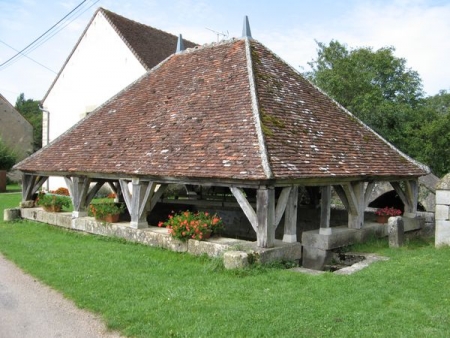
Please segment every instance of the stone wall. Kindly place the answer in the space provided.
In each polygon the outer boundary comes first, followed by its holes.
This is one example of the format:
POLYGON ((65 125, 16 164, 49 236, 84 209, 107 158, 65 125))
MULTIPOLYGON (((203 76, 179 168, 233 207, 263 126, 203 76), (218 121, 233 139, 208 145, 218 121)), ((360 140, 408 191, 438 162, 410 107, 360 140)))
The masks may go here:
POLYGON ((15 151, 18 156, 18 160, 21 160, 30 155, 33 151, 33 127, 4 97, 0 95, 0 137, 6 145, 15 151))
POLYGON ((435 242, 435 246, 437 247, 446 245, 450 245, 450 172, 437 184, 436 189, 436 210, 435 215, 436 221, 435 242))
POLYGON ((266 263, 275 260, 280 260, 297 261, 301 259, 301 243, 284 243, 276 240, 275 247, 266 249, 258 248, 255 242, 251 242, 232 238, 222 237, 213 237, 205 241, 189 240, 185 242, 173 238, 168 234, 167 229, 154 226, 142 229, 135 229, 130 227, 127 221, 119 223, 108 223, 97 221, 92 217, 88 217, 72 218, 72 213, 56 213, 46 212, 41 208, 21 208, 21 217, 27 219, 54 225, 69 229, 103 236, 116 237, 150 246, 162 248, 178 252, 184 252, 196 255, 201 255, 205 254, 211 257, 222 257, 225 252, 230 251, 241 251, 252 257, 252 261, 266 263))

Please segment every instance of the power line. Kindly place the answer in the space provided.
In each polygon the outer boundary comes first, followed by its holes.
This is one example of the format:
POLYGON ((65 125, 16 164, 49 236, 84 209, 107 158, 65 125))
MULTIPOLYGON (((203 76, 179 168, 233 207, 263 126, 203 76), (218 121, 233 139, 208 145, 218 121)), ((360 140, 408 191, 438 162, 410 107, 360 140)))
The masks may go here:
POLYGON ((20 51, 18 52, 13 56, 1 64, 0 63, 0 68, 1 68, 9 63, 20 55, 25 56, 24 52, 39 41, 41 39, 51 31, 57 26, 74 12, 88 0, 84 0, 72 10, 55 24, 45 32, 28 45, 20 51))
MULTIPOLYGON (((35 63, 52 72, 55 74, 58 74, 55 71, 42 64, 35 60, 29 57, 28 55, 23 54, 21 55, 27 58, 35 63)), ((19 52, 16 49, 4 42, 5 41, 0 40, 0 44, 1 43, 12 49, 17 52, 19 52)))

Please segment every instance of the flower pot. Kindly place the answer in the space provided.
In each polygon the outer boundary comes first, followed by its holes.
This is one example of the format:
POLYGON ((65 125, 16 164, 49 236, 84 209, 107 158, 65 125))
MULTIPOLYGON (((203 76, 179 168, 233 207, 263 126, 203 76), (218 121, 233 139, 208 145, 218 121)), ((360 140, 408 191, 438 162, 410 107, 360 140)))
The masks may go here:
POLYGON ((96 221, 97 220, 106 222, 111 223, 115 223, 119 221, 120 215, 121 214, 109 214, 100 218, 100 217, 95 216, 96 221))
POLYGON ((44 210, 48 212, 60 212, 62 209, 62 207, 58 205, 51 205, 47 206, 43 206, 44 210))
POLYGON ((388 223, 388 220, 390 216, 386 215, 377 215, 377 219, 376 217, 377 223, 385 224, 388 223))

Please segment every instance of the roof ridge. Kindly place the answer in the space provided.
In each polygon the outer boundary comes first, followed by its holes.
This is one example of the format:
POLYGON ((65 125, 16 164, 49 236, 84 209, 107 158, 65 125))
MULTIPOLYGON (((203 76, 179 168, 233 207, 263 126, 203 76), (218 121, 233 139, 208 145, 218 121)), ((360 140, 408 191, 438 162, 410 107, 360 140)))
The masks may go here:
POLYGON ((247 37, 244 38, 245 44, 245 51, 247 62, 247 69, 248 73, 251 98, 252 110, 255 121, 255 125, 257 134, 260 151, 262 165, 264 172, 268 179, 273 178, 273 174, 270 165, 269 158, 264 136, 260 115, 260 111, 258 101, 258 97, 256 89, 256 85, 253 68, 253 63, 251 50, 250 43, 250 39, 247 37))
POLYGON ((116 32, 122 40, 132 52, 134 56, 138 59, 141 64, 145 69, 148 72, 149 68, 141 57, 125 37, 121 31, 114 22, 109 15, 113 14, 114 15, 121 17, 121 18, 135 23, 141 25, 151 28, 154 28, 152 27, 127 18, 113 12, 100 7, 98 11, 101 11, 105 18, 116 32))

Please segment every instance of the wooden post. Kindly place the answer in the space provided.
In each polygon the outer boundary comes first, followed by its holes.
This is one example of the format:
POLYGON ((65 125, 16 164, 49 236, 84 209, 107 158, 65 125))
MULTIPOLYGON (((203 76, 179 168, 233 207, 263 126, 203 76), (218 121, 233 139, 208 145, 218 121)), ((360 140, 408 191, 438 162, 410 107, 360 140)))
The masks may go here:
POLYGON ((88 193, 91 180, 85 177, 74 177, 72 178, 68 177, 64 177, 70 193, 73 205, 73 209, 72 216, 76 218, 81 217, 87 216, 87 209, 88 205, 87 200, 88 193))
POLYGON ((257 233, 257 246, 264 248, 269 248, 274 246, 275 234, 275 192, 273 187, 264 187, 258 189, 257 194, 257 218, 258 222, 257 233))
POLYGON ((322 187, 321 188, 321 206, 320 225, 319 234, 324 235, 330 235, 331 233, 330 223, 331 201, 331 186, 324 186, 322 187))
POLYGON ((130 214, 131 218, 130 226, 134 228, 144 228, 148 227, 147 219, 147 213, 156 205, 157 201, 163 193, 167 185, 161 185, 156 192, 157 185, 155 182, 143 181, 138 178, 133 178, 131 182, 132 184, 132 192, 130 193, 128 186, 129 181, 123 180, 119 181, 124 199, 130 214))
POLYGON ((290 191, 289 196, 286 207, 285 216, 283 242, 290 243, 297 242, 297 218, 298 196, 298 186, 294 186, 290 191))

